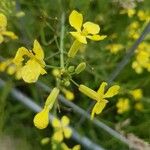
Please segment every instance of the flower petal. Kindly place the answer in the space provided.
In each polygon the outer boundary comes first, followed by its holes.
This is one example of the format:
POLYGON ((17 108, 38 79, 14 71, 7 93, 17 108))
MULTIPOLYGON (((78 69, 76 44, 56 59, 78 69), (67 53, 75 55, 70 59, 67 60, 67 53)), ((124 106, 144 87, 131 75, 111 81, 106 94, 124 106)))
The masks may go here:
POLYGON ((5 15, 1 13, 0 14, 0 28, 5 28, 7 25, 7 19, 5 15))
POLYGON ((5 31, 1 33, 3 34, 2 35, 6 36, 12 39, 18 39, 18 38, 13 32, 9 31, 5 31))
POLYGON ((23 56, 26 55, 30 57, 30 52, 24 47, 20 47, 22 48, 19 48, 13 61, 16 65, 20 65, 20 63, 24 60, 23 56))
POLYGON ((83 22, 83 18, 82 14, 77 12, 78 11, 73 10, 70 15, 69 17, 69 21, 70 25, 76 29, 77 31, 81 31, 81 27, 83 22))
POLYGON ((103 100, 97 102, 94 107, 92 111, 91 118, 92 120, 94 117, 95 112, 96 114, 100 114, 105 107, 108 101, 103 99, 103 100))
POLYGON ((61 123, 59 119, 55 118, 52 120, 52 126, 55 128, 60 128, 61 127, 61 123))
POLYGON ((65 138, 70 138, 72 134, 72 132, 71 128, 67 127, 63 129, 65 138))
POLYGON ((110 87, 104 96, 104 98, 109 98, 115 96, 117 94, 118 94, 120 87, 121 86, 115 85, 111 87, 110 87))
POLYGON ((98 35, 88 36, 90 35, 86 36, 88 38, 94 41, 99 41, 104 39, 108 36, 102 35, 103 36, 98 35))
POLYGON ((84 44, 87 44, 86 38, 87 37, 80 34, 82 33, 78 32, 70 32, 71 35, 75 37, 78 41, 84 44))
POLYGON ((106 88, 107 84, 106 82, 102 82, 102 83, 99 88, 97 92, 100 96, 103 96, 105 91, 105 86, 106 88))
POLYGON ((34 40, 33 52, 35 53, 35 57, 39 60, 43 60, 44 58, 44 52, 41 46, 37 40, 34 40))
POLYGON ((61 120, 63 126, 67 126, 68 125, 70 121, 68 117, 67 116, 63 116, 61 120))
POLYGON ((39 63, 38 63, 34 60, 29 60, 26 64, 22 69, 21 74, 24 81, 28 83, 32 83, 37 81, 40 74, 41 74, 41 70, 43 69, 39 63))
POLYGON ((84 29, 90 34, 98 34, 100 30, 100 29, 99 25, 91 22, 87 22, 83 24, 84 29))
POLYGON ((53 136, 53 139, 59 142, 61 142, 62 141, 64 137, 63 138, 63 134, 61 130, 59 130, 55 132, 53 136))

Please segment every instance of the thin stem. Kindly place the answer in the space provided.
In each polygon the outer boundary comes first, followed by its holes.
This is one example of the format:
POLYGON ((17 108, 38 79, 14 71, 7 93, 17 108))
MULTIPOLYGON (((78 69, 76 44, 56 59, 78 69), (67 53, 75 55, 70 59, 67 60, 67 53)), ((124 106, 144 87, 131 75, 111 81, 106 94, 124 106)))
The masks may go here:
POLYGON ((44 59, 46 60, 50 59, 54 57, 60 53, 61 52, 57 52, 51 55, 44 59))
POLYGON ((70 79, 71 82, 78 87, 79 87, 79 84, 72 79, 70 79))
POLYGON ((64 40, 63 42, 64 38, 65 26, 64 27, 65 19, 65 15, 63 11, 61 18, 61 29, 60 42, 60 67, 63 68, 64 68, 64 52, 63 54, 64 46, 64 40))
POLYGON ((50 65, 46 65, 47 68, 61 68, 59 67, 50 65))

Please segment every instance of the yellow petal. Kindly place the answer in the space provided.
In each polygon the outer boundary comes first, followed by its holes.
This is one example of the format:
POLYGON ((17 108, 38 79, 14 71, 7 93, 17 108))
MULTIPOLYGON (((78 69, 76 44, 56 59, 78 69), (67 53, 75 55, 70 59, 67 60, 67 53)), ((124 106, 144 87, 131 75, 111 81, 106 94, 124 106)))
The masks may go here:
POLYGON ((35 126, 40 129, 43 129, 47 127, 49 122, 49 110, 47 109, 43 109, 42 111, 36 114, 33 121, 35 126))
POLYGON ((1 13, 0 14, 0 28, 5 28, 7 25, 7 19, 5 15, 1 13))
POLYGON ((84 85, 81 84, 79 87, 79 91, 86 95, 92 99, 97 101, 99 98, 98 94, 96 94, 98 93, 84 85))
POLYGON ((113 85, 115 86, 110 87, 104 96, 104 98, 109 98, 114 96, 119 93, 120 86, 117 85, 113 85))
POLYGON ((61 127, 61 123, 59 119, 55 118, 52 120, 52 126, 55 128, 60 128, 61 127))
POLYGON ((67 127, 63 129, 65 138, 70 138, 72 134, 72 132, 71 128, 67 127))
POLYGON ((94 118, 94 114, 100 114, 105 107, 108 101, 106 100, 100 100, 102 101, 98 101, 95 105, 92 111, 91 118, 92 120, 94 118))
POLYGON ((88 38, 94 41, 99 41, 104 39, 108 36, 102 35, 103 36, 98 35, 95 35, 91 36, 85 36, 88 38))
POLYGON ((81 29, 81 27, 83 22, 83 18, 82 14, 77 12, 78 11, 73 10, 70 15, 69 17, 69 21, 70 25, 76 29, 78 31, 82 30, 81 29))
POLYGON ((80 150, 81 148, 81 146, 80 145, 76 145, 71 149, 74 150, 80 150))
POLYGON ((68 125, 70 121, 68 117, 67 116, 63 116, 61 120, 63 126, 67 126, 68 125))
POLYGON ((19 48, 13 61, 16 65, 20 65, 20 63, 24 60, 23 56, 28 55, 26 56, 30 56, 30 52, 24 47, 20 47, 22 48, 19 48))
POLYGON ((78 41, 84 44, 87 44, 86 38, 87 37, 80 34, 82 33, 78 32, 70 32, 71 35, 75 37, 78 41))
POLYGON ((103 96, 105 91, 105 86, 106 88, 107 84, 106 82, 102 82, 102 83, 99 88, 97 92, 100 96, 103 96))
POLYGON ((98 34, 100 30, 100 29, 99 25, 91 22, 87 22, 83 24, 84 29, 90 34, 98 34))
POLYGON ((63 138, 63 134, 61 130, 59 130, 55 132, 53 136, 53 139, 56 141, 61 142, 62 141, 64 137, 63 138))
POLYGON ((3 35, 11 38, 12 39, 18 39, 18 38, 13 32, 9 31, 5 31, 1 33, 3 34, 3 35))
POLYGON ((28 83, 32 83, 37 81, 39 76, 40 76, 41 72, 42 68, 43 69, 40 64, 33 60, 29 60, 26 64, 22 69, 21 74, 24 81, 28 83))
POLYGON ((34 40, 33 52, 35 53, 35 57, 39 60, 43 60, 44 58, 44 52, 41 46, 37 40, 34 40))

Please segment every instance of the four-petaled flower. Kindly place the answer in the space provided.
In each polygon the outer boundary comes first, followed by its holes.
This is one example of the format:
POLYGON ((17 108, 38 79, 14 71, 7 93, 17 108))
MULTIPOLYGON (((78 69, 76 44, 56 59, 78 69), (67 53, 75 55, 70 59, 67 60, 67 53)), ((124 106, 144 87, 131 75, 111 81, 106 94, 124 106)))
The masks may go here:
POLYGON ((7 19, 5 15, 1 13, 0 14, 0 42, 1 44, 4 40, 4 37, 8 37, 12 39, 17 39, 18 38, 13 32, 9 31, 6 30, 7 24, 7 19))
POLYGON ((66 138, 70 138, 72 134, 72 132, 71 128, 68 127, 70 121, 68 117, 66 116, 64 116, 60 119, 62 120, 59 120, 55 118, 53 119, 52 124, 52 125, 55 129, 54 136, 53 134, 53 139, 59 142, 63 141, 64 137, 66 138))
POLYGON ((42 75, 46 74, 46 72, 44 68, 45 66, 44 58, 44 54, 43 50, 40 45, 38 41, 36 39, 34 42, 33 50, 29 50, 24 47, 19 48, 13 61, 16 65, 19 65, 25 61, 24 56, 27 56, 28 57, 28 61, 22 66, 21 71, 21 75, 24 81, 30 83, 35 82, 37 81, 40 74, 42 74, 42 75))
POLYGON ((106 82, 102 82, 102 83, 99 88, 97 92, 89 88, 84 85, 80 85, 79 87, 79 91, 86 95, 92 99, 97 101, 95 105, 92 110, 91 117, 91 119, 93 119, 95 114, 100 114, 106 105, 108 101, 104 98, 109 98, 115 96, 117 94, 118 94, 120 87, 121 86, 115 85, 113 86, 108 89, 106 93, 105 92, 105 88, 107 85, 107 83, 106 82))
POLYGON ((84 44, 87 44, 87 42, 86 38, 96 41, 102 40, 107 36, 103 35, 102 36, 98 35, 98 34, 100 30, 100 29, 99 25, 91 22, 86 22, 83 24, 83 18, 82 14, 77 12, 78 11, 73 10, 70 15, 69 18, 69 22, 72 27, 76 29, 76 31, 74 32, 70 32, 72 36, 73 36, 80 42, 84 44), (82 30, 82 25, 83 25, 83 29, 82 30))

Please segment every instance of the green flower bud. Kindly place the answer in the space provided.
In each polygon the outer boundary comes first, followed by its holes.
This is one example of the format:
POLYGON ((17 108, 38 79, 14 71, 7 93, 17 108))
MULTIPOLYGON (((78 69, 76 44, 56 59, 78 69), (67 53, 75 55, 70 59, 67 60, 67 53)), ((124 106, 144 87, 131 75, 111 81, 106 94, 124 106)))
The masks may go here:
POLYGON ((77 74, 81 73, 86 67, 86 63, 84 62, 81 63, 76 67, 75 72, 77 74))
POLYGON ((70 66, 69 65, 68 70, 70 73, 74 72, 75 68, 74 66, 70 66))

